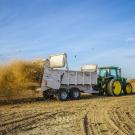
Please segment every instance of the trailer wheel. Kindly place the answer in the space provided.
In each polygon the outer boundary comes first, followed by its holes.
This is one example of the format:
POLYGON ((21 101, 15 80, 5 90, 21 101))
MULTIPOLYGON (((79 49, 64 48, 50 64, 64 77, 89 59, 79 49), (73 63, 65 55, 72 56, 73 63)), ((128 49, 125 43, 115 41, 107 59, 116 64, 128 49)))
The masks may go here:
POLYGON ((48 91, 43 91, 43 95, 44 99, 50 99, 50 95, 49 95, 48 91))
POLYGON ((73 99, 80 99, 80 90, 77 88, 72 88, 70 91, 70 98, 73 99))
POLYGON ((68 98, 68 93, 66 89, 62 88, 61 90, 60 88, 56 96, 58 100, 63 101, 67 100, 68 98))
POLYGON ((126 83, 126 84, 123 89, 124 94, 132 94, 132 89, 133 89, 131 84, 130 83, 126 83))

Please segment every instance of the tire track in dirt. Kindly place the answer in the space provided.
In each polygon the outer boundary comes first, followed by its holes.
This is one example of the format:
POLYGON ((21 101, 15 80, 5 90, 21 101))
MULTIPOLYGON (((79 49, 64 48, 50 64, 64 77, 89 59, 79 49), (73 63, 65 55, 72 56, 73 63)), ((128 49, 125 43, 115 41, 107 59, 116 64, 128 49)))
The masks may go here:
POLYGON ((96 134, 100 135, 101 134, 106 134, 106 133, 108 130, 105 125, 101 115, 102 115, 101 110, 100 108, 99 110, 97 104, 93 105, 90 110, 88 114, 89 127, 90 133, 91 134, 95 135, 96 134))
POLYGON ((131 102, 134 100, 129 100, 128 98, 128 101, 125 97, 125 101, 121 102, 119 102, 115 104, 111 107, 110 108, 106 113, 106 116, 105 116, 107 119, 110 125, 114 128, 114 132, 111 133, 116 134, 127 134, 129 135, 134 134, 135 130, 135 123, 133 122, 131 122, 131 121, 126 113, 128 112, 130 115, 132 108, 135 108, 135 106, 134 102, 131 102), (132 105, 129 106, 127 102, 127 101, 132 105))
POLYGON ((114 108, 113 112, 112 112, 108 115, 110 115, 110 118, 112 121, 119 129, 123 134, 132 135, 130 134, 135 134, 135 133, 134 129, 131 128, 135 127, 135 123, 132 121, 130 119, 128 115, 126 115, 127 110, 123 108, 114 108))
POLYGON ((84 133, 85 135, 89 135, 89 130, 88 123, 88 119, 87 114, 85 114, 83 122, 84 129, 84 133))
POLYGON ((26 117, 16 120, 10 121, 12 122, 7 122, 0 125, 1 131, 0 129, 0 133, 5 134, 9 132, 9 133, 13 131, 13 129, 15 133, 16 132, 19 130, 25 130, 25 131, 33 129, 39 127, 40 125, 51 126, 56 125, 60 122, 61 124, 63 121, 63 124, 66 123, 66 122, 71 120, 71 118, 69 119, 70 116, 74 114, 73 113, 69 114, 71 113, 64 111, 60 112, 62 111, 58 112, 45 112, 39 113, 35 115, 33 115, 29 117, 26 116, 26 117), (50 122, 51 121, 44 123, 44 122, 47 118, 55 120, 56 121, 50 122), (66 117, 65 114, 66 112, 69 116, 66 117), (1 128, 4 127, 3 129, 1 128), (34 127, 33 125, 34 123, 34 127), (62 117, 64 118, 61 118, 62 117))
MULTIPOLYGON (((16 131, 14 130, 18 129, 27 127, 25 128, 28 129, 28 127, 29 127, 38 121, 41 121, 41 118, 43 120, 47 118, 48 117, 50 117, 50 115, 53 115, 51 114, 47 114, 47 112, 41 112, 43 113, 39 113, 35 115, 29 116, 30 117, 24 116, 23 118, 19 119, 12 120, 12 121, 1 124, 0 123, 0 128, 6 127, 6 132, 5 129, 1 130, 0 131, 1 132, 5 134, 6 133, 11 131, 12 130, 16 131)), ((54 116, 56 113, 53 114, 54 116)))
POLYGON ((83 135, 121 135, 127 134, 128 135, 135 134, 135 96, 125 96, 121 97, 110 97, 106 98, 102 97, 98 97, 94 99, 84 99, 75 101, 59 102, 48 102, 50 103, 42 102, 37 102, 29 104, 25 104, 17 105, 17 107, 13 105, 4 106, 0 106, 0 117, 2 117, 2 121, 0 121, 0 134, 20 134, 20 133, 28 135, 33 134, 57 135, 74 135, 78 134, 83 135))
MULTIPOLYGON (((117 102, 112 102, 110 106, 110 103, 106 103, 104 109, 102 108, 102 104, 100 104, 101 100, 99 98, 99 100, 93 107, 92 105, 89 107, 90 109, 89 113, 87 114, 87 126, 88 124, 89 121, 89 128, 86 126, 87 132, 88 135, 88 129, 92 131, 91 135, 92 134, 98 135, 111 134, 130 134, 128 135, 134 134, 135 130, 134 128, 132 129, 131 127, 135 127, 135 124, 132 118, 132 122, 132 124, 129 119, 131 119, 131 118, 127 117, 126 114, 127 110, 126 111, 125 106, 129 106, 128 105, 129 104, 121 102, 118 106, 117 108, 117 102), (123 120, 119 118, 123 118, 127 119, 123 121, 123 120), (123 108, 122 109, 120 113, 119 108, 123 108), (120 124, 122 125, 124 126, 120 126, 120 124), (111 118, 115 117, 114 118, 114 119, 111 118), (108 114, 109 112, 109 116, 108 114), (115 123, 114 121, 115 119, 115 123), (119 107, 120 106, 122 107, 119 107), (89 118, 88 116, 89 115, 89 118), (88 120, 89 119, 91 120, 88 120)), ((133 106, 130 106, 131 108, 135 108, 135 106, 132 102, 133 106)), ((129 108, 127 109, 129 110, 131 109, 129 108)))

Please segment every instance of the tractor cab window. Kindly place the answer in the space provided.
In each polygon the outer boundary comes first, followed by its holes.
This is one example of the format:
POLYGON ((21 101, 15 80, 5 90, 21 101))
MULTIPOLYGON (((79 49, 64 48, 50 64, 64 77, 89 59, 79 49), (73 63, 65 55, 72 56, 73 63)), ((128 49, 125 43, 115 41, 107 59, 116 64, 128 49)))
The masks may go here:
POLYGON ((117 73, 116 69, 111 69, 110 71, 110 75, 116 78, 117 78, 117 73))
POLYGON ((104 77, 106 77, 108 74, 108 70, 106 69, 100 69, 99 76, 104 77))
POLYGON ((118 76, 121 77, 121 69, 118 69, 118 76))

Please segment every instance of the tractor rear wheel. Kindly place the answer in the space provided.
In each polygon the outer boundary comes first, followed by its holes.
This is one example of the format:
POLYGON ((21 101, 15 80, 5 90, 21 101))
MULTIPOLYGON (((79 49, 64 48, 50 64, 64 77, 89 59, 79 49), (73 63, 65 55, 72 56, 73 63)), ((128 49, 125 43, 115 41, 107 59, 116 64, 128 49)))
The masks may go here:
POLYGON ((117 96, 121 95, 122 89, 122 88, 121 84, 119 80, 117 80, 113 79, 109 81, 107 87, 107 91, 108 95, 113 96, 117 96))
POLYGON ((132 85, 130 83, 126 83, 126 84, 123 89, 123 92, 126 94, 131 94, 132 92, 132 85))

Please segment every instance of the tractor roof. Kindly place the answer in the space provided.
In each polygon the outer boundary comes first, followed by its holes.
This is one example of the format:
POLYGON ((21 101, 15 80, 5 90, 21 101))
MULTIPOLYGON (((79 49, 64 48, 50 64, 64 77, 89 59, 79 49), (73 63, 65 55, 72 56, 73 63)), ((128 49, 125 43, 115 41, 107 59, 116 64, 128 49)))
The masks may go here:
POLYGON ((99 67, 99 69, 121 69, 118 67, 113 66, 110 66, 106 67, 99 67))

